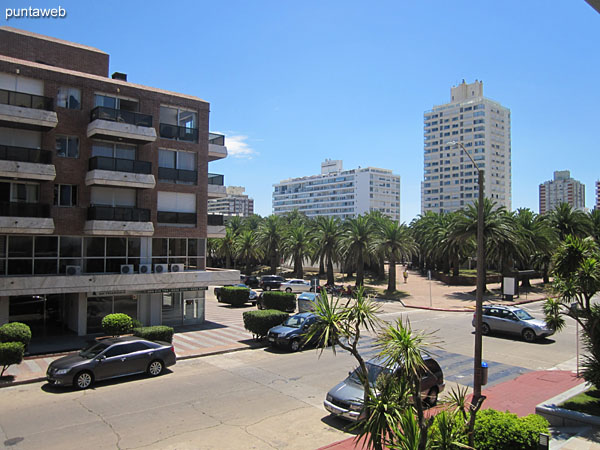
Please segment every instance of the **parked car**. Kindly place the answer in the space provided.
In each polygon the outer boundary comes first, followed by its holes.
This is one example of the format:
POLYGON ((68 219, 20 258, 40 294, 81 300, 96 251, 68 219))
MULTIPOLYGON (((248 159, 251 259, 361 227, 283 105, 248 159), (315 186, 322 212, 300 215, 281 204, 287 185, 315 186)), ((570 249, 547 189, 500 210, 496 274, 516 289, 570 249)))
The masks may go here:
POLYGON ((250 287, 245 284, 241 283, 234 286, 240 287, 247 288, 249 289, 249 295, 248 302, 252 304, 252 305, 256 305, 258 297, 258 296, 257 292, 249 288, 250 287))
MULTIPOLYGON (((518 335, 528 342, 533 342, 540 338, 549 336, 554 334, 555 330, 547 326, 544 320, 536 319, 525 310, 515 306, 493 305, 485 305, 483 309, 481 330, 483 335, 487 335, 493 332, 497 332, 518 335)), ((475 314, 472 323, 475 327, 475 314)))
POLYGON ((320 298, 320 294, 315 293, 311 292, 304 292, 298 296, 297 300, 298 310, 300 312, 310 312, 315 310, 315 304, 320 298))
POLYGON ((240 278, 241 282, 251 288, 258 288, 260 282, 257 276, 250 275, 252 276, 245 275, 241 275, 240 278))
MULTIPOLYGON (((331 389, 327 394, 324 403, 325 409, 332 414, 351 421, 357 421, 363 418, 363 403, 364 391, 363 386, 359 378, 360 368, 356 368, 346 379, 331 389)), ((421 379, 421 397, 427 406, 433 406, 437 403, 438 395, 443 391, 445 386, 442 369, 434 359, 424 354, 424 361, 427 368, 421 379)), ((384 359, 374 358, 366 363, 369 381, 372 387, 375 387, 378 377, 383 373, 392 373, 399 375, 402 370, 402 365, 389 368, 384 365, 384 359)))
POLYGON ((275 275, 266 275, 261 277, 259 284, 259 287, 264 290, 267 291, 274 289, 279 289, 282 283, 285 282, 285 278, 275 275))
POLYGON ((280 289, 284 290, 287 292, 292 292, 296 293, 301 292, 309 292, 311 289, 311 283, 302 279, 291 279, 284 282, 280 284, 280 289))
POLYGON ((148 341, 134 336, 127 337, 107 338, 93 343, 82 351, 62 357, 52 362, 48 367, 46 376, 49 383, 64 386, 72 385, 79 389, 86 389, 97 381, 134 374, 147 372, 151 376, 159 376, 166 367, 176 364, 176 357, 173 346, 169 343, 148 341))
POLYGON ((315 314, 305 312, 290 316, 283 324, 272 328, 268 332, 267 336, 269 345, 287 348, 293 352, 295 352, 307 345, 315 345, 316 339, 306 342, 306 336, 310 327, 318 320, 315 314))

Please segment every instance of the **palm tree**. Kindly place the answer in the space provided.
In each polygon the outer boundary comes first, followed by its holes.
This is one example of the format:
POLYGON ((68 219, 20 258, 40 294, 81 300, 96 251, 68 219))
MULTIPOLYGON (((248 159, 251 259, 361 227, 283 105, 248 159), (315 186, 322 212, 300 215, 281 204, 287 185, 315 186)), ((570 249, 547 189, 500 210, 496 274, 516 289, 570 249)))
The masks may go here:
POLYGON ((252 261, 261 257, 262 253, 260 249, 256 244, 255 233, 251 230, 243 230, 237 237, 235 241, 235 250, 238 258, 245 261, 245 275, 251 275, 252 261))
POLYGON ((364 216, 360 216, 347 220, 344 224, 344 230, 342 240, 343 254, 347 265, 352 261, 356 261, 356 287, 364 285, 364 266, 366 261, 368 261, 373 253, 373 223, 364 216))
POLYGON ((257 230, 263 220, 261 216, 257 214, 253 214, 251 215, 243 218, 242 221, 242 228, 246 230, 257 230))
POLYGON ((298 222, 294 222, 290 226, 283 240, 283 249, 286 256, 292 259, 294 266, 294 273, 296 278, 303 278, 303 261, 310 256, 311 249, 310 240, 308 229, 305 225, 298 222))
POLYGON ((592 226, 589 216, 582 211, 572 208, 568 203, 561 203, 553 210, 547 214, 550 224, 557 230, 560 241, 564 241, 567 235, 573 235, 579 237, 584 237, 590 234, 592 226))
POLYGON ((378 252, 386 258, 389 262, 388 279, 388 291, 392 292, 396 290, 396 263, 405 259, 409 259, 416 251, 416 244, 407 225, 401 224, 391 221, 382 222, 378 231, 375 244, 378 252))
POLYGON ((326 268, 327 280, 327 285, 334 285, 334 278, 333 263, 338 261, 340 241, 342 230, 339 218, 319 216, 316 220, 312 230, 310 239, 315 251, 315 259, 324 260, 326 268))
POLYGON ((241 232, 241 231, 243 227, 243 222, 241 217, 239 216, 234 216, 230 218, 229 219, 227 223, 226 228, 231 229, 235 237, 236 236, 241 232))
MULTIPOLYGON (((524 241, 521 246, 528 249, 522 256, 518 262, 521 269, 534 269, 542 271, 544 283, 549 283, 549 278, 548 274, 551 258, 557 244, 557 235, 554 229, 548 225, 548 220, 543 216, 535 214, 530 209, 522 208, 517 210, 515 218, 519 231, 519 239, 524 241)), ((529 280, 525 279, 521 285, 526 287, 529 285, 529 280)))
POLYGON ((206 260, 207 258, 206 265, 209 267, 213 267, 214 262, 214 258, 215 258, 218 252, 218 248, 220 243, 220 239, 214 238, 208 238, 206 245, 206 260))
POLYGON ((271 215, 262 222, 258 228, 257 233, 257 237, 258 245, 264 249, 265 256, 269 257, 270 271, 271 274, 276 274, 276 270, 279 263, 279 258, 283 236, 283 230, 281 218, 275 215, 271 215))
MULTIPOLYGON (((373 225, 373 229, 377 234, 385 227, 387 223, 391 222, 391 219, 378 210, 373 210, 366 214, 366 215, 373 225)), ((377 280, 385 280, 385 257, 386 257, 382 251, 382 249, 376 246, 374 249, 374 252, 371 265, 374 265, 377 273, 377 280)))
POLYGON ((596 208, 589 213, 589 217, 591 224, 592 231, 591 234, 594 238, 596 242, 600 245, 600 209, 596 208))
MULTIPOLYGON (((232 265, 232 261, 235 257, 236 252, 235 247, 236 239, 236 235, 232 229, 226 226, 226 232, 225 236, 220 240, 218 248, 218 253, 221 257, 225 258, 225 268, 230 269, 232 265)), ((234 263, 235 266, 235 260, 234 263)))

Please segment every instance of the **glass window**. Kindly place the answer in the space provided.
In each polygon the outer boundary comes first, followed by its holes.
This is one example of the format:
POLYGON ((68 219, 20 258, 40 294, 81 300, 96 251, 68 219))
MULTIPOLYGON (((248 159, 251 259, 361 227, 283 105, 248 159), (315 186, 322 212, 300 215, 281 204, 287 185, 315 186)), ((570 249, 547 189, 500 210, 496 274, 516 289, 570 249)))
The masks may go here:
POLYGON ((95 107, 100 106, 115 109, 117 109, 117 100, 115 97, 111 97, 98 94, 96 94, 95 97, 95 107))
POLYGON ((135 257, 140 257, 140 238, 128 238, 128 255, 130 258, 135 257))
POLYGON ((101 142, 94 141, 92 145, 92 157, 98 156, 109 157, 114 157, 113 150, 114 145, 112 144, 101 142))
POLYGON ((11 202, 30 203, 37 203, 39 198, 39 185, 35 184, 11 183, 11 202))
POLYGON ((81 237, 68 237, 60 236, 60 256, 63 258, 76 258, 81 256, 81 237))
POLYGON ((77 205, 77 185, 61 185, 55 185, 54 190, 54 205, 60 206, 64 206, 69 207, 77 205))
POLYGON ((10 236, 9 241, 8 254, 9 258, 14 257, 31 257, 33 252, 33 237, 29 236, 10 236))
POLYGON ((177 152, 177 168, 180 169, 189 170, 193 171, 196 170, 196 154, 191 152, 177 152))
POLYGON ((85 254, 86 257, 105 257, 105 247, 104 249, 105 242, 105 238, 85 238, 84 242, 85 254))
POLYGON ((79 138, 75 136, 56 136, 56 146, 57 156, 63 157, 78 158, 79 156, 79 138))
POLYGON ((103 354, 108 358, 123 355, 127 353, 128 353, 128 348, 126 344, 122 344, 120 345, 116 345, 112 347, 111 347, 103 354))
POLYGON ((106 247, 106 253, 108 257, 122 257, 126 256, 127 245, 126 242, 126 238, 107 238, 106 247))
POLYGON ((182 239, 170 238, 169 241, 169 256, 186 256, 186 239, 182 239))
POLYGON ((176 108, 172 108, 161 106, 160 109, 160 122, 171 125, 178 125, 178 111, 176 108))
POLYGON ((58 257, 58 238, 55 236, 39 236, 35 238, 35 257, 58 257))
POLYGON ((79 89, 73 88, 64 87, 60 87, 58 91, 57 100, 57 106, 66 108, 71 109, 81 109, 81 93, 79 89))
POLYGON ((152 241, 152 256, 167 256, 167 239, 163 238, 153 238, 152 241))
POLYGON ((116 158, 126 159, 131 160, 135 160, 135 150, 136 150, 135 146, 123 144, 116 144, 115 154, 116 158))
POLYGON ((176 156, 177 152, 171 150, 159 149, 159 167, 166 168, 176 168, 176 156))

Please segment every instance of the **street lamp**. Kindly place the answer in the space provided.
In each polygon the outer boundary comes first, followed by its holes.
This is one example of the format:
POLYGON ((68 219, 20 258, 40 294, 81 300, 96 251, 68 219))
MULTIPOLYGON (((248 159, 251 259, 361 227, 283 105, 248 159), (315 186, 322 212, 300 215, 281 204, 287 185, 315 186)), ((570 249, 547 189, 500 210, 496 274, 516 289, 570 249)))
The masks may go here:
POLYGON ((485 280, 485 252, 484 229, 484 170, 478 167, 476 163, 472 157, 461 142, 456 141, 452 141, 447 144, 454 146, 459 145, 472 163, 474 168, 478 169, 478 205, 477 228, 477 280, 475 320, 476 324, 475 329, 474 364, 474 383, 472 404, 477 412, 483 399, 481 395, 482 377, 482 309, 485 280))

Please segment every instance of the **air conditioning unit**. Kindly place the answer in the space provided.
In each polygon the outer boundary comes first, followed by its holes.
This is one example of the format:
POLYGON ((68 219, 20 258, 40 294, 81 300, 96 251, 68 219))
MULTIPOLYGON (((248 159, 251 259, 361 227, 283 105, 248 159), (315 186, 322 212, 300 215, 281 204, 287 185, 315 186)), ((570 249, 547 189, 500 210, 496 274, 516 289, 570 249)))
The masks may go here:
POLYGON ((67 265, 66 268, 66 275, 72 276, 75 275, 81 275, 81 266, 67 265))
POLYGON ((120 273, 123 274, 133 274, 134 272, 134 266, 130 264, 131 265, 120 265, 120 273))
POLYGON ((139 267, 139 273, 141 274, 145 274, 152 273, 152 265, 150 264, 140 264, 139 267))
POLYGON ((154 272, 157 273, 164 273, 168 272, 168 265, 166 264, 154 264, 154 272))
POLYGON ((183 264, 171 264, 170 269, 171 272, 183 272, 185 267, 185 265, 183 264))

